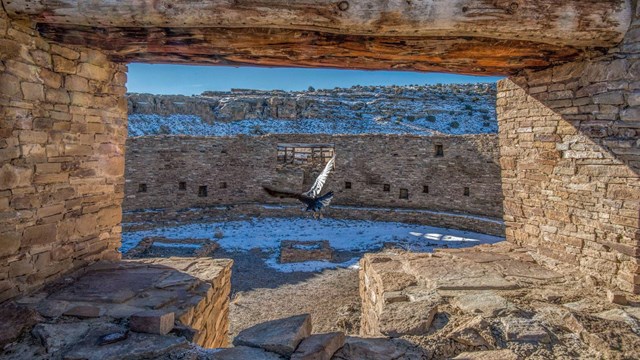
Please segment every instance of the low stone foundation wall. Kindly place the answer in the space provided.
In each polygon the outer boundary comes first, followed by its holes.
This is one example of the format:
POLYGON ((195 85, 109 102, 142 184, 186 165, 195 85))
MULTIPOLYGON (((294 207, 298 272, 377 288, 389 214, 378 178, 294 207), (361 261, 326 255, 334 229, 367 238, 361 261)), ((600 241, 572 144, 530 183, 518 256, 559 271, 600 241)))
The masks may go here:
POLYGON ((177 350, 187 351, 193 344, 206 348, 225 347, 229 345, 229 301, 232 260, 189 257, 135 259, 113 262, 99 262, 70 275, 63 281, 48 286, 33 295, 16 298, 14 309, 0 306, 0 315, 4 315, 5 325, 0 333, 0 359, 48 358, 55 359, 119 359, 123 358, 168 359, 167 352, 177 350), (32 354, 24 354, 14 351, 26 343, 32 354), (7 316, 8 312, 19 314, 18 316, 7 316))
MULTIPOLYGON (((471 231, 497 236, 504 236, 504 224, 501 219, 454 213, 430 211, 419 209, 401 209, 341 206, 332 206, 323 210, 323 216, 331 218, 342 219, 401 222, 471 231)), ((153 225, 144 222, 154 222, 173 223, 228 220, 240 219, 250 217, 290 217, 311 216, 311 213, 302 211, 300 206, 292 205, 247 204, 239 205, 226 205, 176 210, 168 209, 155 209, 125 212, 123 218, 125 230, 137 230, 146 228, 153 225)))
POLYGON ((175 310, 175 319, 185 326, 192 328, 195 332, 192 342, 206 348, 214 348, 225 347, 229 345, 229 301, 231 286, 231 269, 233 261, 226 259, 168 258, 170 259, 157 258, 153 259, 141 259, 131 260, 131 262, 170 266, 203 282, 196 287, 201 297, 189 299, 195 303, 185 306, 180 303, 170 306, 168 310, 175 310))

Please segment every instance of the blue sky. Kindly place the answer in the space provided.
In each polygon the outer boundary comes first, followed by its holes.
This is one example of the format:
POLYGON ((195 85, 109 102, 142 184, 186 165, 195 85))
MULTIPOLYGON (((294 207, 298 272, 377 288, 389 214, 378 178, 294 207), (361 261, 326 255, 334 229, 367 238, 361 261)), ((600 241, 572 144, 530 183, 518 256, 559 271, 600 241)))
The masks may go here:
POLYGON ((303 90, 311 86, 318 89, 340 87, 349 87, 355 85, 400 85, 421 84, 495 82, 501 77, 481 77, 434 73, 344 70, 328 69, 274 68, 206 66, 143 64, 129 64, 127 88, 129 92, 161 94, 182 94, 187 95, 198 94, 208 90, 228 90, 232 88, 244 88, 268 90, 276 89, 287 90, 303 90))

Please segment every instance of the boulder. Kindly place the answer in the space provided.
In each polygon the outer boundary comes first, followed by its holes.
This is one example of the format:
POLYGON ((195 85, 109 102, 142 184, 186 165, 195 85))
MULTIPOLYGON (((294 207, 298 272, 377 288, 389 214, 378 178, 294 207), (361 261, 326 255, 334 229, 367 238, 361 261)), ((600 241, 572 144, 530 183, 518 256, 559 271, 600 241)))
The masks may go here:
POLYGON ((287 318, 270 321, 253 326, 240 332, 233 341, 234 346, 244 346, 260 348, 289 357, 292 355, 302 340, 310 335, 312 329, 311 318, 309 314, 304 314, 287 318))
POLYGON ((330 360, 334 353, 340 349, 344 345, 345 339, 344 333, 340 332, 332 332, 334 333, 320 334, 313 335, 302 341, 291 358, 291 360, 330 360))

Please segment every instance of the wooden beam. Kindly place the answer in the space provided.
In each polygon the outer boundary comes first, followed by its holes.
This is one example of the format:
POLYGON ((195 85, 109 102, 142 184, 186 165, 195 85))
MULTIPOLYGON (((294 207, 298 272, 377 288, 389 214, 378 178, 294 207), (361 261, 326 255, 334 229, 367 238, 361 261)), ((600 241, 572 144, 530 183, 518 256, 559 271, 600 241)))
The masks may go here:
POLYGON ((194 64, 313 67, 324 67, 377 70, 407 70, 449 72, 483 75, 509 75, 526 68, 542 68, 555 64, 595 55, 595 51, 523 41, 492 39, 487 38, 366 36, 340 35, 301 30, 204 28, 101 28, 41 24, 37 27, 42 36, 61 43, 101 48, 108 52, 113 60, 125 62, 176 63, 194 64))
POLYGON ((88 26, 107 28, 259 28, 315 31, 325 33, 348 35, 406 37, 472 37, 537 42, 560 46, 581 47, 613 47, 621 40, 629 26, 632 14, 631 0, 331 0, 130 0, 1 0, 8 14, 13 18, 26 18, 37 23, 88 26))

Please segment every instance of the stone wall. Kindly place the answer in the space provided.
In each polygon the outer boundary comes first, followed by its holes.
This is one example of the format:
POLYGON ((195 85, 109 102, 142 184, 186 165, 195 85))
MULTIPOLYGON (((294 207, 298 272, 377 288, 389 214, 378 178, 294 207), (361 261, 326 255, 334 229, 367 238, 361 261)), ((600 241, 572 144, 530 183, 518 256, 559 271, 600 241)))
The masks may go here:
POLYGON ((537 248, 541 254, 579 266, 582 270, 605 282, 627 291, 640 292, 640 237, 639 226, 640 204, 640 46, 640 25, 637 18, 622 44, 608 56, 590 61, 569 64, 535 72, 531 71, 500 82, 497 105, 505 216, 507 239, 519 244, 537 248))
POLYGON ((337 193, 331 205, 361 207, 419 209, 502 218, 502 202, 497 154, 497 139, 496 135, 442 136, 427 137, 384 135, 340 136, 316 135, 267 135, 269 136, 209 137, 165 136, 130 138, 127 143, 126 176, 124 210, 129 211, 147 209, 175 210, 193 208, 208 208, 219 205, 241 205, 251 203, 279 203, 296 204, 295 200, 288 201, 269 197, 262 189, 262 184, 297 191, 307 190, 325 165, 321 163, 310 166, 283 164, 277 160, 277 146, 282 143, 331 143, 335 145, 336 159, 335 168, 323 190, 337 193), (207 186, 207 197, 199 197, 200 186, 207 186), (400 199, 401 188, 408 190, 408 199, 400 199), (436 145, 442 145, 443 156, 436 156, 436 145), (184 190, 180 190, 179 182, 184 182, 184 190))
POLYGON ((100 51, 54 44, 39 37, 31 24, 9 20, 0 8, 0 301, 37 287, 69 271, 100 259, 113 259, 119 256, 116 250, 120 242, 121 200, 123 196, 124 146, 126 135, 126 103, 125 98, 126 66, 112 63, 100 51))

